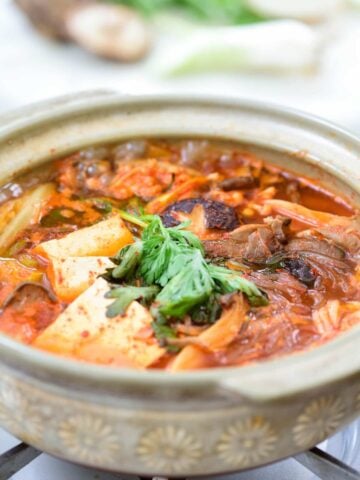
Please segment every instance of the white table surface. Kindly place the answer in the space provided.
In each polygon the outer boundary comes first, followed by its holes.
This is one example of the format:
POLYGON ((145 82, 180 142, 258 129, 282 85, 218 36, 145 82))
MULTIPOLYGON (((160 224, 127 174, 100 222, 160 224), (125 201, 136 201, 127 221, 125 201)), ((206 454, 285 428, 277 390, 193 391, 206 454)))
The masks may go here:
POLYGON ((16 9, 10 0, 0 0, 0 112, 7 110, 38 100, 79 90, 106 88, 130 94, 138 94, 160 92, 183 92, 215 94, 225 94, 231 96, 247 97, 275 102, 302 109, 324 117, 360 132, 360 51, 360 11, 344 14, 331 24, 328 45, 323 54, 316 73, 305 75, 219 74, 205 75, 167 80, 157 78, 151 74, 145 64, 128 66, 109 62, 96 58, 73 45, 56 44, 45 39, 34 32, 25 19, 16 9))

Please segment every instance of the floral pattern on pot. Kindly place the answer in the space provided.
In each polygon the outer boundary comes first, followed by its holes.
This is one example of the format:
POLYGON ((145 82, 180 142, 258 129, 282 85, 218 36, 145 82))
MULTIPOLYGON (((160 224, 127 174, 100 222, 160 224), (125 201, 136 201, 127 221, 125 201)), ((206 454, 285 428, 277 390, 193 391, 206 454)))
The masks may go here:
POLYGON ((202 446, 199 440, 192 435, 187 430, 169 425, 170 426, 159 427, 147 432, 141 437, 137 447, 137 453, 142 462, 148 467, 160 472, 180 473, 192 467, 199 460, 202 455, 202 446))
POLYGON ((87 392, 77 391, 73 397, 63 388, 54 388, 47 383, 30 381, 22 377, 0 374, 0 425, 37 448, 71 461, 94 467, 139 475, 180 476, 202 475, 207 478, 211 475, 255 467, 292 454, 295 448, 301 450, 309 447, 343 425, 346 416, 354 418, 359 401, 359 389, 356 383, 350 382, 343 386, 338 396, 326 392, 309 399, 300 397, 298 402, 284 401, 267 404, 256 403, 251 406, 245 402, 230 406, 225 404, 222 408, 195 410, 179 410, 176 401, 171 408, 155 409, 134 409, 130 400, 121 404, 116 401, 106 402, 102 396, 89 396, 87 392))
POLYGON ((246 467, 258 463, 263 463, 270 457, 276 446, 277 436, 274 429, 270 423, 262 417, 258 416, 254 416, 237 422, 227 428, 221 436, 216 447, 217 454, 224 463, 239 468, 246 467))
POLYGON ((111 426, 103 421, 99 416, 87 414, 75 415, 67 419, 60 423, 58 433, 59 439, 62 444, 71 454, 74 458, 78 458, 81 461, 90 463, 107 462, 111 461, 118 453, 120 446, 119 440, 115 432, 111 426))
POLYGON ((43 413, 42 409, 31 401, 31 399, 24 396, 18 391, 10 378, 0 383, 0 422, 2 426, 12 433, 28 443, 36 443, 42 440, 44 431, 43 413), (24 420, 26 417, 26 423, 24 420))
POLYGON ((295 427, 293 429, 294 441, 297 446, 306 448, 321 441, 336 431, 344 417, 346 409, 342 399, 334 396, 323 396, 318 399, 314 400, 306 406, 302 413, 298 416, 295 427))

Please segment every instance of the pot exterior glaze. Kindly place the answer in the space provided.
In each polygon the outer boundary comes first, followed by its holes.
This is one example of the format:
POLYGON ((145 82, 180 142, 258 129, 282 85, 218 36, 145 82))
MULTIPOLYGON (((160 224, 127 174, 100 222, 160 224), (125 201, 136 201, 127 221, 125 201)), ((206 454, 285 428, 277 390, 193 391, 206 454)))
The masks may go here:
MULTIPOLYGON (((307 449, 331 435, 347 422, 355 418, 360 410, 360 391, 358 382, 340 384, 335 388, 320 390, 309 395, 266 403, 256 403, 240 398, 225 398, 216 405, 207 405, 204 396, 203 405, 193 406, 191 396, 181 393, 173 400, 159 399, 150 406, 145 395, 136 399, 130 394, 123 405, 118 405, 115 397, 113 403, 109 403, 100 393, 86 394, 79 391, 71 393, 67 387, 54 390, 47 384, 35 382, 31 379, 18 378, 9 372, 1 375, 0 388, 0 423, 7 430, 24 441, 51 454, 74 462, 114 471, 147 475, 185 476, 194 475, 209 475, 223 472, 236 471, 268 463, 307 449), (179 409, 186 404, 187 408, 179 409)), ((125 399, 127 394, 119 390, 118 395, 125 399)))
MULTIPOLYGON (((159 371, 144 372, 90 365, 53 356, 18 343, 0 335, 0 425, 14 435, 41 450, 74 462, 107 470, 144 475, 184 476, 220 474, 259 466, 310 448, 356 418, 360 412, 360 328, 356 327, 324 346, 305 352, 240 368, 228 368, 175 374, 159 371)), ((303 114, 271 106, 233 100, 180 97, 127 98, 117 95, 97 92, 57 100, 24 109, 0 119, 0 181, 5 182, 15 174, 46 161, 87 145, 143 136, 193 137, 202 136, 239 141, 273 161, 299 172, 314 176, 359 204, 360 144, 357 139, 337 128, 303 114)))

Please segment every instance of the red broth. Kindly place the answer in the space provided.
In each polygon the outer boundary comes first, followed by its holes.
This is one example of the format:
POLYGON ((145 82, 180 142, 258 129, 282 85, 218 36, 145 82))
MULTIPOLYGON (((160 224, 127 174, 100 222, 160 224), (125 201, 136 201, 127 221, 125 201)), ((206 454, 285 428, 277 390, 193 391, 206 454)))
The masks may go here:
POLYGON ((118 145, 90 147, 16 179, 0 189, 0 331, 22 342, 60 355, 94 363, 137 368, 164 368, 172 371, 243 364, 314 347, 350 328, 360 320, 359 258, 360 252, 360 221, 355 207, 312 180, 282 169, 235 145, 204 140, 133 140, 118 145), (120 278, 115 278, 116 267, 126 267, 123 255, 136 244, 142 247, 132 259, 135 266, 120 278), (145 230, 155 232, 156 221, 163 231, 149 251, 145 230), (174 249, 168 265, 159 245, 174 249), (167 240, 168 232, 181 232, 181 240, 167 240), (195 235, 196 246, 188 242, 185 231, 195 235))

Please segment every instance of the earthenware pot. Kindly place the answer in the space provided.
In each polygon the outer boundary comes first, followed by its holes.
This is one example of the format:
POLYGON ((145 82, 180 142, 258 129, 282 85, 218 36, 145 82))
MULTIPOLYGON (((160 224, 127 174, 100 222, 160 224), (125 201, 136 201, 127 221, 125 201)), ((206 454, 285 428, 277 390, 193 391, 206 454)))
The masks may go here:
MULTIPOLYGON (((360 325, 323 346, 301 353, 240 368, 231 368, 172 374, 161 371, 136 371, 98 366, 63 359, 31 348, 0 335, 0 424, 15 436, 46 452, 71 461, 108 470, 146 475, 182 476, 215 474, 254 467, 289 456, 313 446, 354 419, 360 411, 360 325)), ((94 92, 55 100, 23 109, 0 119, 0 181, 5 182, 15 174, 84 146, 141 136, 195 137, 200 136, 235 140, 262 154, 265 158, 316 178, 360 204, 360 141, 353 136, 334 126, 305 114, 265 104, 221 98, 177 97, 129 97, 103 92, 94 92)))

